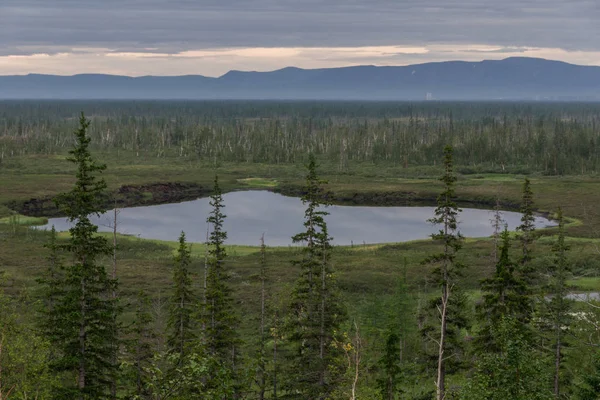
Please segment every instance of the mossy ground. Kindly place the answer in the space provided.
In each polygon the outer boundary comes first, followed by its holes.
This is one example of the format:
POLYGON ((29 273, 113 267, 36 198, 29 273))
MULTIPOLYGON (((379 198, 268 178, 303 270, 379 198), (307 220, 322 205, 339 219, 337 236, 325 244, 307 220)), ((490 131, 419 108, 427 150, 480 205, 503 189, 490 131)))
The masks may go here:
MULTIPOLYGON (((390 301, 400 279, 405 276, 410 293, 426 298, 436 291, 428 280, 430 267, 422 264, 425 257, 439 250, 440 245, 430 240, 397 243, 391 238, 388 244, 335 247, 332 258, 345 303, 352 318, 363 322, 371 332, 387 329, 390 301)), ((160 182, 189 182, 210 186, 216 172, 225 190, 263 189, 283 191, 287 188, 300 188, 305 178, 302 165, 228 164, 215 165, 177 157, 158 158, 148 155, 98 153, 94 155, 109 166, 104 175, 111 191, 125 184, 144 184, 160 182)), ((600 215, 597 210, 600 199, 600 177, 551 177, 536 175, 530 177, 538 210, 551 215, 560 205, 569 219, 567 231, 574 276, 570 283, 575 291, 600 291, 600 264, 598 257, 600 246, 600 215)), ((438 168, 406 168, 390 165, 356 164, 347 170, 339 171, 337 165, 323 162, 320 170, 335 198, 350 204, 400 205, 398 193, 406 194, 405 198, 432 203, 441 188, 438 168)), ((120 235, 118 239, 118 272, 121 294, 126 302, 143 288, 154 300, 167 298, 170 292, 172 259, 177 238, 167 242, 120 235)), ((28 299, 37 287, 36 280, 45 268, 47 251, 44 247, 49 233, 9 223, 14 212, 0 205, 0 242, 0 271, 4 272, 3 285, 8 293, 28 299)), ((13 159, 0 168, 0 203, 50 196, 70 189, 74 179, 74 169, 60 156, 26 156, 13 159)), ((227 264, 231 271, 238 312, 243 316, 240 328, 248 338, 255 328, 259 299, 259 247, 227 246, 227 264)), ((481 175, 459 175, 456 191, 461 205, 492 206, 498 197, 505 208, 514 209, 519 205, 523 176, 485 174, 481 175)), ((479 282, 493 272, 490 238, 468 238, 459 258, 467 265, 460 281, 472 298, 480 297, 479 282)), ((297 247, 268 248, 269 290, 274 302, 284 301, 299 273, 291 261, 301 256, 297 247)), ((534 250, 540 269, 548 264, 557 229, 543 229, 534 250)), ((205 248, 203 244, 192 244, 192 278, 199 292, 204 268, 205 248)), ((20 222, 33 223, 37 221, 19 217, 20 222)), ((518 250, 515 245, 511 253, 516 257, 518 250)), ((64 240, 67 234, 62 232, 59 239, 64 240)))
MULTIPOLYGON (((197 183, 209 186, 217 172, 225 190, 260 188, 270 190, 288 186, 299 188, 304 183, 303 165, 225 164, 216 165, 173 155, 159 158, 151 154, 120 152, 95 153, 95 157, 109 165, 104 175, 110 190, 115 190, 126 184, 141 184, 176 181, 197 183)), ((437 179, 438 168, 408 167, 355 163, 341 172, 335 163, 321 161, 320 171, 336 198, 361 201, 366 193, 373 196, 364 198, 365 202, 392 203, 396 197, 382 194, 407 193, 413 198, 434 200, 442 185, 437 179)), ((530 177, 538 210, 552 215, 560 205, 568 218, 568 235, 575 238, 595 238, 600 230, 600 214, 596 211, 600 198, 600 177, 552 177, 538 175, 530 177)), ((14 157, 0 169, 0 204, 4 204, 12 200, 24 200, 57 194, 70 188, 74 179, 74 169, 64 158, 63 153, 58 155, 14 157)), ((460 204, 492 205, 498 197, 506 208, 514 209, 519 203, 523 176, 500 174, 459 175, 456 191, 460 204)), ((426 241, 391 245, 382 245, 339 249, 344 264, 357 266, 357 273, 348 269, 349 274, 360 274, 370 269, 358 268, 359 265, 398 264, 406 257, 413 262, 432 249, 433 243, 426 241)), ((173 244, 124 237, 124 243, 136 243, 135 248, 148 246, 149 251, 144 251, 142 259, 163 259, 165 254, 157 249, 173 248, 173 244)), ((11 254, 20 253, 19 248, 25 245, 21 240, 10 240, 11 249, 6 249, 5 240, 0 243, 4 260, 10 264, 11 254)), ((485 239, 470 239, 467 244, 468 253, 483 254, 490 245, 485 239)), ((252 257, 258 248, 235 246, 229 251, 237 257, 252 257)), ((0 205, 0 221, 6 225, 14 212, 0 205)), ((38 224, 44 220, 18 217, 19 224, 38 224)), ((593 254, 595 241, 580 241, 587 246, 583 254, 593 254)), ((201 245, 194 245, 194 254, 200 257, 204 250, 201 245)), ((387 270, 374 268, 373 279, 387 270)), ((542 235, 555 235, 555 229, 542 230, 542 235)), ((552 239, 542 238, 540 242, 545 248, 552 239)), ((285 254, 295 250, 278 249, 276 254, 285 254)), ((474 265, 481 264, 480 260, 474 259, 474 265)), ((38 248, 33 254, 44 252, 38 248)))

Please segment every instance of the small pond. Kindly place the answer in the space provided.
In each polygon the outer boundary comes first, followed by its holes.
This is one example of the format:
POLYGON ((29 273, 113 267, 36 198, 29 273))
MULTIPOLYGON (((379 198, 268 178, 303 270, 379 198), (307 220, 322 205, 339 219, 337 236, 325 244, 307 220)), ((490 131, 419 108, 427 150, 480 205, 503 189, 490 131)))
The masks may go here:
MULTIPOLYGON (((299 199, 265 191, 242 191, 227 193, 224 197, 226 219, 224 227, 228 234, 227 244, 248 245, 259 245, 260 237, 264 232, 266 244, 270 246, 286 246, 292 244, 291 237, 303 229, 304 206, 299 199)), ((377 207, 355 206, 332 206, 327 208, 330 215, 325 218, 334 244, 340 245, 402 242, 428 238, 437 228, 426 221, 433 216, 434 207, 377 207)), ((204 242, 207 228, 206 219, 211 210, 208 197, 187 202, 121 209, 118 219, 118 229, 120 233, 143 238, 176 241, 181 231, 185 231, 189 242, 204 242)), ((460 215, 459 231, 466 237, 483 237, 491 235, 493 231, 490 221, 493 212, 486 210, 465 208, 460 215)), ((112 211, 93 219, 101 231, 112 231, 112 211)), ((521 214, 513 212, 501 212, 510 230, 514 230, 520 223, 521 214)), ((65 218, 53 218, 41 229, 49 229, 53 224, 58 231, 68 230, 70 225, 65 218)), ((538 217, 535 224, 539 228, 556 225, 551 221, 538 217)))

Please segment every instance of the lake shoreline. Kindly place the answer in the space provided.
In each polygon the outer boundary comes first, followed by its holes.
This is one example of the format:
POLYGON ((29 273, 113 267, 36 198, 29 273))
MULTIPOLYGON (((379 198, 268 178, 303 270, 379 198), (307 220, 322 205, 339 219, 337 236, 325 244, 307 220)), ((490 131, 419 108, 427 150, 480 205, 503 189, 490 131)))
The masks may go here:
MULTIPOLYGON (((183 202, 208 197, 211 193, 211 187, 191 182, 175 182, 161 182, 137 185, 123 185, 117 190, 107 195, 103 202, 106 209, 157 205, 183 202)), ((357 190, 350 192, 327 191, 327 198, 333 205, 350 206, 367 206, 390 207, 415 206, 436 206, 436 196, 423 195, 412 191, 365 191, 357 190)), ((18 201, 11 201, 6 204, 8 208, 19 214, 29 217, 43 217, 48 218, 64 216, 55 205, 53 195, 18 201)), ((303 195, 302 187, 298 185, 287 184, 271 187, 255 187, 239 184, 224 192, 259 190, 274 192, 290 197, 299 197, 303 195)), ((474 198, 458 196, 456 202, 461 207, 481 209, 492 209, 496 204, 496 199, 490 197, 474 198)), ((520 204, 500 199, 500 206, 502 211, 518 211, 520 204)), ((536 209, 536 215, 552 220, 552 213, 536 209)))
MULTIPOLYGON (((435 206, 368 206, 355 205, 332 205, 327 208, 329 231, 335 245, 353 245, 404 242, 428 238, 439 229, 429 222, 435 211, 435 206)), ((305 207, 298 198, 264 190, 248 190, 244 191, 230 191, 223 196, 227 218, 224 227, 228 232, 229 243, 239 245, 250 245, 258 243, 261 233, 266 235, 270 244, 276 246, 285 246, 293 244, 291 240, 304 220, 305 207)), ((211 211, 209 198, 204 197, 186 202, 119 208, 119 231, 150 239, 169 240, 176 237, 183 229, 191 242, 203 242, 206 234, 206 221, 211 211)), ((485 209, 463 208, 460 217, 460 231, 466 237, 485 237, 493 233, 490 221, 493 212, 485 209)), ((100 231, 112 231, 113 211, 109 211, 100 215, 90 216, 92 223, 98 226, 100 231)), ((505 210, 502 215, 510 230, 515 230, 520 223, 521 214, 505 210)), ((59 217, 50 220, 42 229, 49 229, 54 225, 58 231, 66 231, 73 225, 59 217)), ((536 217, 537 229, 551 227, 555 224, 544 218, 536 217)))

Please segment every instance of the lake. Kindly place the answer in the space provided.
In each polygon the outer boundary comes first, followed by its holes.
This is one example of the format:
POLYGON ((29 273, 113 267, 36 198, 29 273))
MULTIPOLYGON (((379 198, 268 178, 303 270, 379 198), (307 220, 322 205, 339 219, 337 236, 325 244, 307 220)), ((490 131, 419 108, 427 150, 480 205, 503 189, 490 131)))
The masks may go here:
MULTIPOLYGON (((301 231, 305 208, 300 199, 265 191, 240 191, 228 193, 223 196, 225 205, 224 212, 227 216, 224 227, 228 234, 227 244, 248 245, 259 245, 261 235, 265 233, 265 243, 270 246, 285 246, 293 244, 290 237, 301 231)), ((355 206, 331 206, 326 209, 331 214, 325 218, 334 244, 340 245, 402 242, 428 238, 437 228, 426 221, 433 216, 434 207, 377 207, 355 206)), ((192 201, 152 206, 126 208, 121 210, 118 217, 118 229, 120 233, 144 238, 175 241, 183 229, 189 242, 205 242, 207 226, 206 220, 211 210, 208 197, 192 201)), ((466 237, 489 237, 493 231, 491 225, 492 211, 465 208, 460 215, 459 231, 466 237)), ((100 231, 112 231, 113 212, 109 212, 99 217, 94 217, 93 222, 98 225, 100 231)), ((514 230, 520 223, 521 214, 513 212, 501 212, 510 230, 514 230)), ((50 229, 53 224, 58 231, 68 230, 70 225, 65 218, 53 218, 41 229, 50 229)), ((535 225, 539 228, 556 225, 551 221, 537 216, 535 225)))

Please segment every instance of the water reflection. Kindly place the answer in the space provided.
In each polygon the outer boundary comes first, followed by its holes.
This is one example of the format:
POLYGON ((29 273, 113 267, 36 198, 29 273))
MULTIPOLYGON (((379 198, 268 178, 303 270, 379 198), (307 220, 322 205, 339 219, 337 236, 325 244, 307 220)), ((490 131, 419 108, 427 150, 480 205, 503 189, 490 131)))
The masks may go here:
MULTIPOLYGON (((271 246, 283 246, 293 244, 290 237, 302 230, 304 207, 298 198, 288 197, 265 191, 245 191, 224 194, 226 220, 224 226, 228 233, 227 244, 258 245, 261 234, 265 233, 266 243, 271 246)), ((369 243, 401 242, 426 238, 436 231, 436 227, 425 221, 433 216, 434 207, 376 207, 332 206, 327 209, 330 213, 326 220, 335 244, 342 245, 369 243)), ((211 209, 208 197, 194 201, 153 206, 122 209, 117 220, 119 233, 160 240, 176 240, 181 231, 185 231, 189 241, 204 242, 206 235, 206 219, 211 209)), ((463 235, 471 237, 490 236, 492 231, 490 222, 492 211, 477 209, 462 209, 459 228, 463 235)), ((112 231, 112 212, 92 220, 99 225, 101 231, 112 231)), ((503 212, 503 217, 512 231, 520 224, 520 213, 503 212)), ((65 218, 54 218, 44 228, 48 229, 53 225, 60 231, 67 230, 69 225, 65 218)), ((552 222, 542 218, 536 218, 536 227, 552 226, 552 222)))

